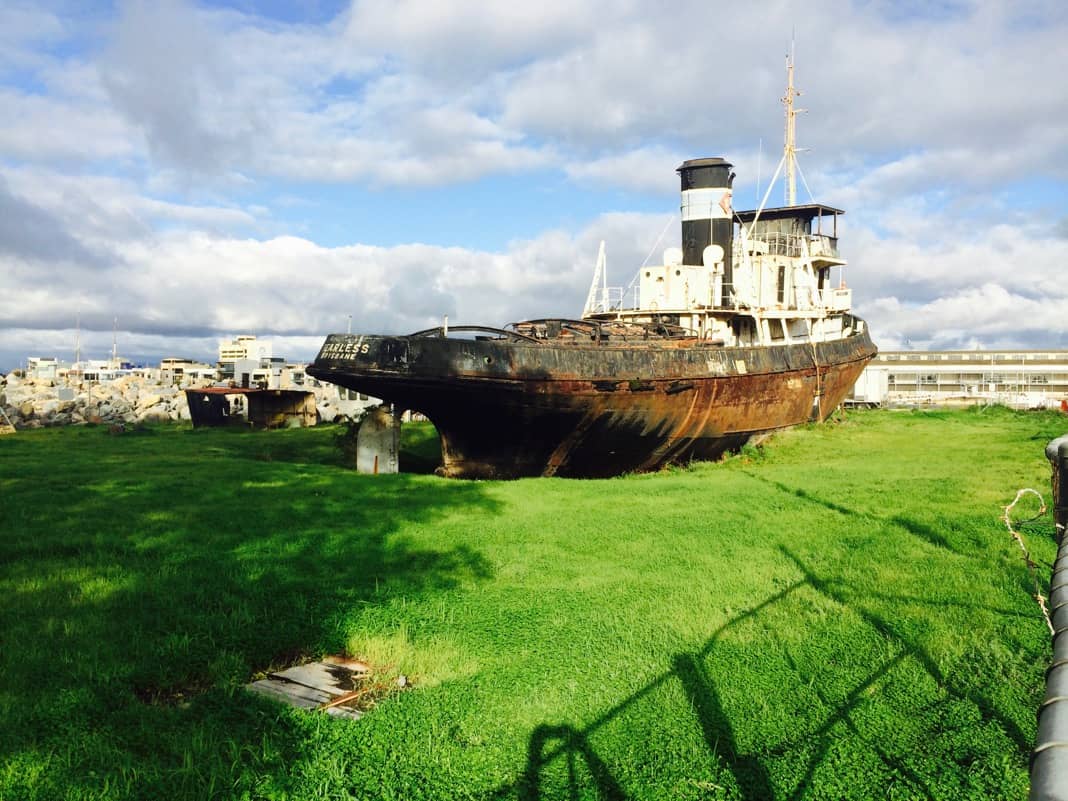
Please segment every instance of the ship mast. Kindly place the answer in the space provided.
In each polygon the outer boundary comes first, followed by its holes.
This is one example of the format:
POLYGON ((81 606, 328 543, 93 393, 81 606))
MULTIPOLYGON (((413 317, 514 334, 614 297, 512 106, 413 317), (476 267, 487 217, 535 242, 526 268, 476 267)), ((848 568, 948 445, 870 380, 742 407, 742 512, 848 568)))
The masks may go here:
POLYGON ((605 240, 601 240, 596 266, 583 314, 583 318, 594 313, 608 311, 608 294, 606 268, 605 240), (601 297, 598 302, 598 293, 601 297))
POLYGON ((792 52, 787 57, 787 91, 781 102, 785 105, 786 126, 784 150, 784 159, 786 170, 786 206, 792 206, 796 204, 796 157, 797 151, 795 133, 796 115, 805 109, 794 109, 794 98, 800 96, 801 92, 794 88, 793 75, 794 65, 792 52))

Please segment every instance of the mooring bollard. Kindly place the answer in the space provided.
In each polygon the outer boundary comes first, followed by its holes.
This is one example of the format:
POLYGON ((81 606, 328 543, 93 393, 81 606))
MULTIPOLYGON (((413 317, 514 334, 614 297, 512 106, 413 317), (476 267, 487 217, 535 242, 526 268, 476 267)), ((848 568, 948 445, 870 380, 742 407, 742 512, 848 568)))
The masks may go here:
POLYGON ((1045 450, 1051 465, 1051 481, 1053 493, 1053 513, 1058 544, 1058 550, 1052 573, 1049 595, 1053 626, 1053 658, 1046 677, 1046 694, 1039 711, 1036 742, 1031 761, 1031 801, 1068 801, 1068 543, 1065 533, 1068 522, 1068 435, 1052 440, 1045 450))
POLYGON ((357 437, 356 461, 358 472, 377 475, 385 473, 397 473, 399 469, 399 446, 400 424, 399 416, 383 405, 372 409, 367 413, 361 423, 357 437))

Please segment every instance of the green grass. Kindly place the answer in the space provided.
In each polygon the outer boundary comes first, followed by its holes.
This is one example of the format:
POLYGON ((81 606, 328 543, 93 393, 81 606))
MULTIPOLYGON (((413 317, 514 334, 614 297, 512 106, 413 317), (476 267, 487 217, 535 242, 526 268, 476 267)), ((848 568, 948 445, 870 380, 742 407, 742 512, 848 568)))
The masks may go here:
MULTIPOLYGON (((1044 443, 1068 428, 1063 415, 987 412, 854 412, 829 425, 793 430, 725 462, 607 481, 456 482, 429 475, 359 476, 340 467, 331 428, 250 433, 159 426, 115 436, 94 427, 41 430, 0 438, 0 799, 248 798, 693 799, 1022 799, 1050 644, 1018 552, 998 516, 1020 486, 1049 492, 1044 443), (259 671, 346 649, 409 674, 416 688, 388 698, 356 722, 291 710, 241 689, 259 671)), ((433 467, 432 429, 407 427, 402 464, 433 467)), ((1035 557, 1053 560, 1052 525, 1047 517, 1024 528, 1035 557)))

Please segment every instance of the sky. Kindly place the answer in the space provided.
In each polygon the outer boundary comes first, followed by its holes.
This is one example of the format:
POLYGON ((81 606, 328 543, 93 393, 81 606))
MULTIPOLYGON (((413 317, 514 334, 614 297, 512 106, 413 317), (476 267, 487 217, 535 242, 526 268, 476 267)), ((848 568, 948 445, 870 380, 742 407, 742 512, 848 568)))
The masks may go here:
MULTIPOLYGON (((782 154, 786 55, 794 51, 801 172, 800 197, 846 210, 838 231, 854 303, 880 348, 1068 348, 1068 4, 1058 0, 882 0, 731 3, 679 0, 668 10, 640 0, 548 0, 527 4, 488 0, 166 0, 111 2, 3 0, 0 17, 0 373, 33 356, 107 358, 115 341, 121 356, 143 363, 180 355, 215 362, 219 340, 248 333, 273 340, 275 355, 309 361, 330 332, 406 333, 442 323, 502 325, 516 320, 581 313, 602 239, 606 242, 610 285, 627 286, 642 263, 679 242, 677 165, 689 158, 722 156, 736 166, 735 208, 756 207, 782 154)), ((782 205, 782 187, 773 187, 769 205, 782 205)))

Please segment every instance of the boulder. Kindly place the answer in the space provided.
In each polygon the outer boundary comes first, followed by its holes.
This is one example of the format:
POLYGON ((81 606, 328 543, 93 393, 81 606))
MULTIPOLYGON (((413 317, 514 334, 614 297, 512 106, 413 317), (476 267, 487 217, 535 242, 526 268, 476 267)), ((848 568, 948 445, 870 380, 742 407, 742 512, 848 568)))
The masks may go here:
POLYGON ((16 406, 33 397, 34 391, 32 387, 29 387, 24 384, 13 386, 9 384, 5 391, 6 403, 16 406))
POLYGON ((161 402, 162 399, 159 395, 144 393, 137 399, 136 407, 138 414, 140 414, 157 405, 161 402))

